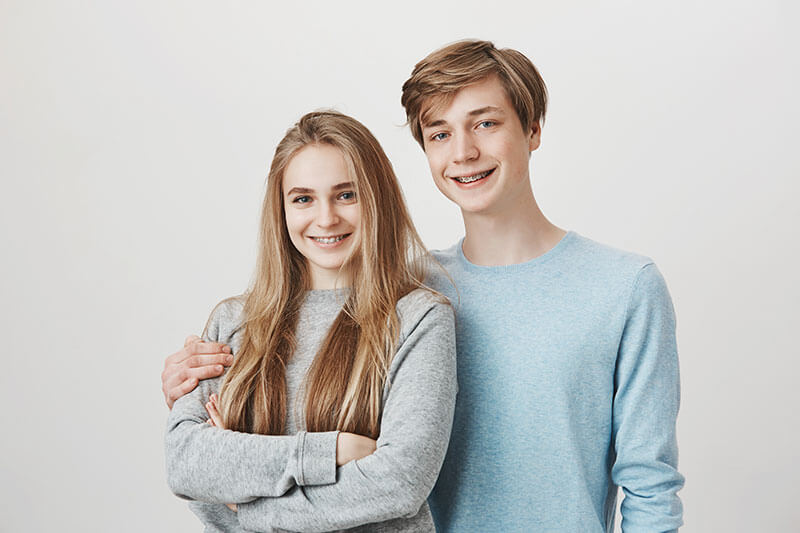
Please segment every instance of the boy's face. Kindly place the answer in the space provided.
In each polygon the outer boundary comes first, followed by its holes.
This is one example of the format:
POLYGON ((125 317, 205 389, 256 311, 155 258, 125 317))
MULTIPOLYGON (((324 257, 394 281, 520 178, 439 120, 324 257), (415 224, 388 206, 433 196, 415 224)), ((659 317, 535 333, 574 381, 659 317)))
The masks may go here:
POLYGON ((493 214, 505 211, 524 199, 529 190, 529 153, 540 145, 540 130, 537 123, 532 131, 523 131, 519 118, 504 87, 495 75, 465 87, 457 92, 450 102, 433 109, 422 124, 424 148, 435 183, 442 193, 461 208, 463 213, 493 214))

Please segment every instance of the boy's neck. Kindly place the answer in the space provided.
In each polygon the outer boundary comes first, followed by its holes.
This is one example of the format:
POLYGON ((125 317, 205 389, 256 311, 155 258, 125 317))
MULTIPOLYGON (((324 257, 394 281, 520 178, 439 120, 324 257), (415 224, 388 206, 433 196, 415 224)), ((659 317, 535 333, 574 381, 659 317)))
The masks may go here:
POLYGON ((466 234, 462 247, 465 257, 473 264, 484 266, 495 266, 517 264, 525 262, 540 256, 552 249, 565 235, 566 231, 554 225, 543 215, 532 194, 520 201, 513 208, 490 214, 463 213, 466 234))

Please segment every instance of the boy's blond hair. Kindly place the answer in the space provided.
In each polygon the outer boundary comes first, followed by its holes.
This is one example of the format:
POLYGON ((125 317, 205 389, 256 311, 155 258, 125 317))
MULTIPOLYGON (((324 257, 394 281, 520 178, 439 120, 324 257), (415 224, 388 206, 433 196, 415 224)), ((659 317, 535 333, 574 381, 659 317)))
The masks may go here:
POLYGON ((434 51, 417 64, 408 80, 403 85, 401 101, 413 136, 421 146, 425 149, 422 128, 428 114, 449 102, 458 90, 494 75, 501 81, 517 113, 524 131, 528 131, 544 119, 547 103, 547 92, 544 82, 536 68, 526 56, 514 49, 497 49, 491 41, 465 40, 456 42, 434 51))

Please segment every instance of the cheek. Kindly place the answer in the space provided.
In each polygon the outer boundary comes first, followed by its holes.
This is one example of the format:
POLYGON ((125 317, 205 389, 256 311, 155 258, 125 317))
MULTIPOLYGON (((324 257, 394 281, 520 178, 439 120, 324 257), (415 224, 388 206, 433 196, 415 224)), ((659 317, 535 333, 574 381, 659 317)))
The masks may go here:
POLYGON ((518 143, 507 141, 502 147, 503 152, 505 155, 506 160, 510 160, 516 162, 521 167, 527 167, 530 157, 530 152, 528 142, 518 143))
POLYGON ((359 207, 353 205, 353 209, 348 212, 346 216, 346 219, 348 223, 354 230, 360 233, 361 219, 361 211, 359 207))
POLYGON ((443 164, 442 162, 444 158, 442 157, 441 150, 437 150, 429 147, 425 153, 428 161, 431 172, 435 175, 439 175, 443 169, 443 164))
POLYGON ((288 211, 287 210, 285 218, 288 232, 289 232, 290 238, 293 242, 297 239, 301 237, 302 232, 307 225, 303 213, 299 213, 288 211))

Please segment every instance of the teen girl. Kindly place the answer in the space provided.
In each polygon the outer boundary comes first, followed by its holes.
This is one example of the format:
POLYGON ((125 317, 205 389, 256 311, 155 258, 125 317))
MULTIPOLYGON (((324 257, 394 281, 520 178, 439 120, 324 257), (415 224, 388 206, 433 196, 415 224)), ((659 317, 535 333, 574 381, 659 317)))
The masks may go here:
POLYGON ((175 494, 194 501, 189 505, 210 531, 274 530, 325 531, 359 527, 363 531, 435 531, 426 500, 435 482, 447 448, 456 394, 455 354, 453 312, 444 299, 423 286, 426 253, 410 219, 392 167, 376 139, 360 122, 336 112, 316 112, 303 116, 278 145, 271 165, 262 212, 259 257, 253 286, 242 296, 224 301, 211 313, 204 340, 228 344, 236 358, 224 376, 201 381, 198 387, 175 402, 168 419, 166 449, 168 483, 175 494))

